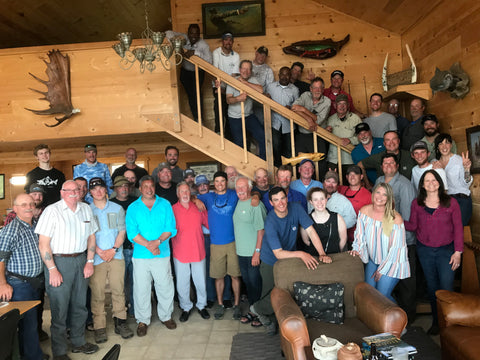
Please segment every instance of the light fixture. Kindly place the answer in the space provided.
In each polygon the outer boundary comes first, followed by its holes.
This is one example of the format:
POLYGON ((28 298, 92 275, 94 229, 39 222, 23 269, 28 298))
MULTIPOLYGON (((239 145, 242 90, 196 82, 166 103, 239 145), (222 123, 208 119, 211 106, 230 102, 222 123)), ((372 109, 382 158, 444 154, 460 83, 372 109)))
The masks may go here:
POLYGON ((11 182, 9 183, 15 186, 21 185, 25 185, 26 183, 26 176, 22 175, 17 176, 15 175, 11 177, 9 181, 11 182))
POLYGON ((165 32, 155 32, 150 29, 148 19, 148 15, 147 0, 145 0, 145 16, 146 28, 141 35, 143 42, 143 47, 138 47, 131 50, 132 36, 132 32, 123 32, 117 35, 120 42, 114 44, 112 47, 121 58, 120 65, 124 70, 130 69, 137 60, 140 64, 140 72, 144 73, 145 69, 151 72, 155 70, 156 66, 155 62, 160 62, 163 66, 165 70, 169 71, 173 65, 179 65, 183 59, 181 52, 185 39, 177 38, 171 40, 165 38, 165 32), (174 53, 173 60, 170 59, 174 53))

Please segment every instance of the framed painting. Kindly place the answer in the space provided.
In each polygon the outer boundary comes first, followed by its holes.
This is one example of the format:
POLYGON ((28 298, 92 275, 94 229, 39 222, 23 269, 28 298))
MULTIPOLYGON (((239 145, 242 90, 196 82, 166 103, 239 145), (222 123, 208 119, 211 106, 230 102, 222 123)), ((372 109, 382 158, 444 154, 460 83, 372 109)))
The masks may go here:
POLYGON ((5 199, 5 174, 0 174, 0 199, 5 199))
POLYGON ((220 163, 216 162, 186 162, 187 168, 193 169, 196 175, 205 175, 210 182, 212 183, 213 181, 213 177, 216 172, 220 170, 220 163))
POLYGON ((472 163, 471 169, 471 173, 480 173, 480 125, 466 129, 467 145, 470 159, 471 159, 472 163))
POLYGON ((212 38, 220 38, 225 31, 232 32, 235 37, 258 36, 265 35, 265 21, 264 0, 258 1, 241 1, 218 3, 212 3, 202 4, 203 37, 207 39, 212 38))

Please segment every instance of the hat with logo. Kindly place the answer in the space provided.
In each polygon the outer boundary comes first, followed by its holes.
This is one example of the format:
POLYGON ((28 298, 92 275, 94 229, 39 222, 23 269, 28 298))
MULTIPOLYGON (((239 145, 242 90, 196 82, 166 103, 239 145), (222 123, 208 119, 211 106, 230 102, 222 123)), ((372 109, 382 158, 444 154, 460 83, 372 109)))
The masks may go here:
POLYGON ((209 184, 210 182, 206 176, 206 175, 201 174, 203 175, 200 175, 196 176, 195 183, 195 185, 200 186, 198 185, 205 184, 209 184))
POLYGON ((195 173, 193 169, 188 169, 184 170, 183 174, 183 178, 185 179, 189 176, 191 176, 195 177, 195 173))
POLYGON ((311 163, 313 167, 314 165, 314 164, 312 160, 310 159, 304 159, 300 162, 299 167, 306 163, 307 162, 311 163))
POLYGON ((257 50, 257 52, 261 54, 266 54, 264 55, 268 56, 268 48, 266 48, 266 47, 262 45, 263 46, 260 46, 257 50))
POLYGON ((331 74, 331 78, 332 78, 337 75, 340 75, 343 80, 344 76, 344 73, 340 70, 334 70, 331 74))
POLYGON ((44 194, 46 193, 42 185, 39 185, 34 183, 33 185, 32 183, 28 189, 27 194, 30 194, 36 192, 40 192, 44 194))
POLYGON ((130 184, 130 183, 125 176, 121 175, 115 177, 114 183, 112 188, 117 187, 118 187, 122 186, 126 184, 130 184))
POLYGON ((93 150, 96 152, 97 150, 97 148, 95 144, 86 144, 84 148, 84 152, 90 151, 93 150))
POLYGON ((338 183, 339 181, 338 173, 334 171, 330 170, 328 171, 327 171, 324 177, 325 180, 332 178, 338 183))
POLYGON ((362 173, 362 172, 361 168, 357 165, 350 165, 347 169, 346 173, 347 175, 353 172, 358 175, 361 175, 362 173))
POLYGON ((226 33, 225 31, 222 35, 222 40, 226 39, 230 37, 233 41, 234 37, 232 33, 227 31, 226 33))
POLYGON ((423 124, 427 121, 433 121, 437 123, 438 125, 438 120, 436 116, 433 114, 427 114, 423 116, 421 122, 423 124))
POLYGON ((370 131, 370 128, 368 124, 363 122, 358 124, 355 127, 355 133, 357 136, 360 132, 365 131, 370 131))
POLYGON ((107 188, 105 181, 101 178, 99 177, 95 177, 91 179, 90 178, 89 185, 89 189, 93 189, 94 187, 99 186, 106 188, 107 188))
POLYGON ((428 147, 426 143, 423 141, 420 140, 416 142, 411 146, 410 151, 412 154, 415 150, 420 149, 424 149, 428 151, 428 147))

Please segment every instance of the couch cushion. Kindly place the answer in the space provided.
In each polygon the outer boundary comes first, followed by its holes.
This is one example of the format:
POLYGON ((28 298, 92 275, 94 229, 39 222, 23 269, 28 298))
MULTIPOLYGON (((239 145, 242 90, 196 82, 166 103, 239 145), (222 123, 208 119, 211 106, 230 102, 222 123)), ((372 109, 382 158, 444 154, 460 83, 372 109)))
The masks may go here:
POLYGON ((344 292, 344 287, 342 284, 338 283, 319 285, 310 284, 303 282, 294 282, 294 297, 302 312, 306 318, 312 318, 319 321, 338 324, 342 324, 344 319, 344 302, 343 298, 344 292))
POLYGON ((359 257, 353 257, 346 252, 331 255, 332 263, 328 264, 320 263, 316 270, 309 270, 305 265, 301 259, 295 258, 279 260, 275 263, 274 270, 274 274, 275 286, 289 291, 292 296, 294 296, 293 285, 295 281, 301 281, 312 284, 327 284, 339 282, 343 284, 345 289, 344 295, 345 317, 355 317, 356 313, 354 303, 354 287, 360 282, 364 281, 364 267, 359 257))
POLYGON ((447 327, 453 325, 459 325, 471 327, 476 327, 480 326, 480 296, 453 292, 445 290, 439 290, 436 292, 437 300, 441 306, 445 321, 447 327))
POLYGON ((322 334, 338 340, 343 344, 347 344, 349 342, 353 342, 360 345, 362 344, 362 338, 366 336, 374 335, 374 332, 369 329, 366 325, 356 318, 345 318, 343 325, 320 322, 312 319, 306 319, 308 329, 311 343, 317 338, 321 336, 322 334))
POLYGON ((480 343, 480 327, 468 327, 456 325, 442 329, 440 334, 442 346, 442 352, 450 354, 449 358, 475 360, 479 358, 478 344, 480 343))

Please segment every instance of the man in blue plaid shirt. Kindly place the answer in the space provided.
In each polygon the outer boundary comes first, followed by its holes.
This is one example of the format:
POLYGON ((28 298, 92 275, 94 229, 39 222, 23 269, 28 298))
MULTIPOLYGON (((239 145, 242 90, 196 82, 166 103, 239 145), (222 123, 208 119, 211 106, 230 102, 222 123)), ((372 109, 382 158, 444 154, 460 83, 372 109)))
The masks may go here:
MULTIPOLYGON (((35 206, 35 202, 31 196, 26 194, 20 194, 15 198, 13 208, 17 215, 15 219, 0 232, 0 301, 15 301, 40 300, 40 291, 43 291, 43 265, 38 246, 38 236, 34 231, 32 224, 35 206)), ((37 308, 33 308, 24 314, 19 324, 19 334, 20 352, 22 359, 31 359, 40 360, 49 357, 43 354, 39 344, 39 339, 37 331, 37 308)))

